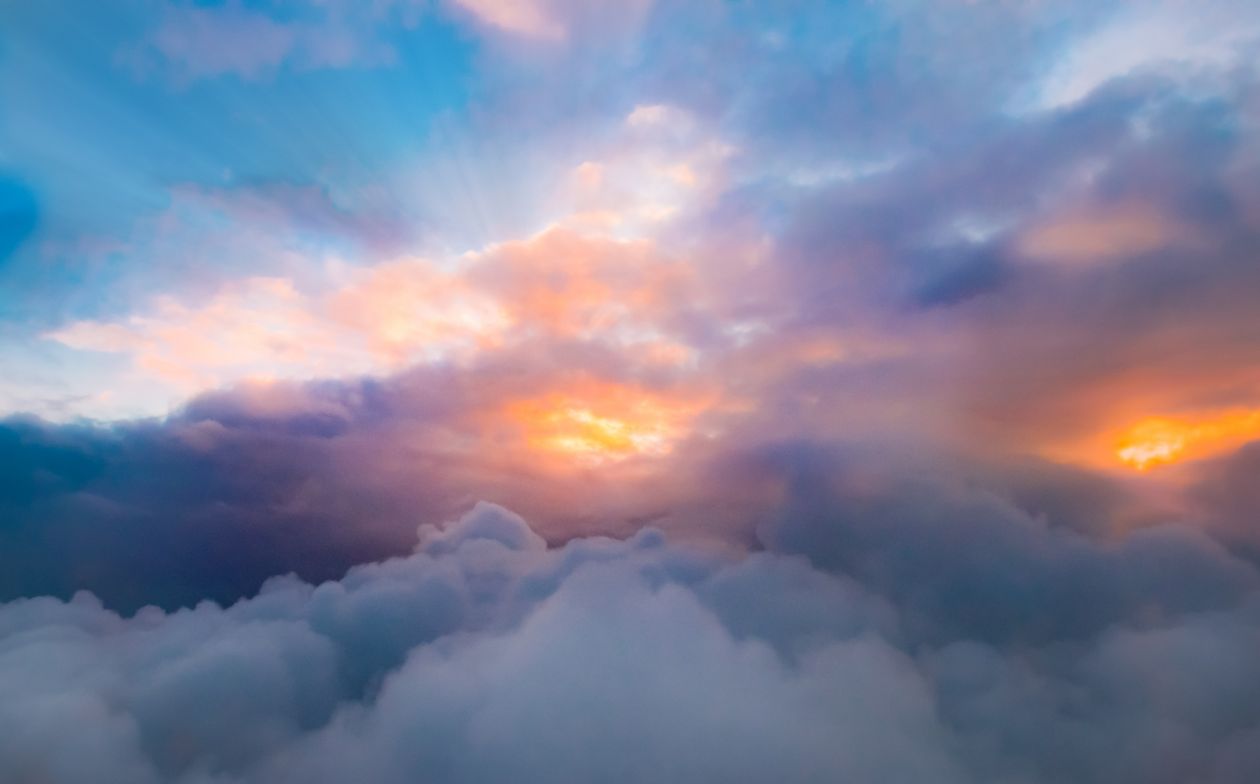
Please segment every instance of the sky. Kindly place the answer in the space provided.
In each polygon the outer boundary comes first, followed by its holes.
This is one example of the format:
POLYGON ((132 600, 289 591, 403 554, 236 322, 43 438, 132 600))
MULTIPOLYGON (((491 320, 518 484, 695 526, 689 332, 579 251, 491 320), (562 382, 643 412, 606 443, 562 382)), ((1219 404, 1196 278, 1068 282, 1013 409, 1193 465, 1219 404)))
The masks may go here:
POLYGON ((1260 760, 1260 8, 1256 0, 422 0, 17 0, 0 3, 0 780, 26 783, 249 784, 296 782, 909 782, 1250 784, 1260 760))

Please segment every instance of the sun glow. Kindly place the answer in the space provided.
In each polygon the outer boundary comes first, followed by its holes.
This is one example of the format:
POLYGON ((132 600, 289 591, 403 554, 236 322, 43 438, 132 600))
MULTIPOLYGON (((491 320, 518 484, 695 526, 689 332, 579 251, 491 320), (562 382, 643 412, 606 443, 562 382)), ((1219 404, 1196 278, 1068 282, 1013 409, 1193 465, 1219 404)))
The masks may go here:
POLYGON ((1152 417, 1140 420, 1123 432, 1115 441, 1115 456, 1120 462, 1138 471, 1146 471, 1158 466, 1209 455, 1224 450, 1253 438, 1260 437, 1260 410, 1232 410, 1203 417, 1172 418, 1168 417, 1152 417))
POLYGON ((597 463, 637 456, 659 456, 668 454, 689 430, 690 423, 703 407, 703 403, 691 398, 675 398, 634 388, 600 383, 576 393, 555 393, 513 402, 508 406, 507 415, 521 430, 527 445, 532 449, 597 463))

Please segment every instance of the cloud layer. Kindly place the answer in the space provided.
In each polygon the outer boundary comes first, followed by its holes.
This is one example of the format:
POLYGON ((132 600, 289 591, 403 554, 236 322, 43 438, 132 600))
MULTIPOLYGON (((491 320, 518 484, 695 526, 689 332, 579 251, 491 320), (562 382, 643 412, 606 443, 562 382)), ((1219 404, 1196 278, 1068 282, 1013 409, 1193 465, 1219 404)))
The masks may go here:
MULTIPOLYGON (((84 593, 67 602, 43 597, 0 606, 1 767, 17 780, 170 782, 518 781, 823 781, 1240 782, 1249 779, 1260 722, 1260 675, 1253 653, 1260 638, 1260 601, 1255 572, 1173 538, 1158 559, 1198 558, 1233 586, 1189 611, 1156 595, 1111 615, 1107 624, 1078 639, 1011 646, 986 633, 921 635, 914 620, 918 577, 896 574, 897 590, 788 555, 719 556, 668 543, 649 529, 627 540, 582 537, 550 549, 516 514, 482 503, 454 524, 424 528, 416 555, 356 567, 341 579, 315 586, 290 577, 271 579, 258 596, 225 608, 209 603, 169 614, 150 608, 123 619, 84 593)), ((943 569, 966 568, 968 581, 987 583, 973 601, 1020 602, 1021 590, 1004 584, 1022 566, 978 537, 966 548, 933 550, 943 569)), ((1024 623, 1047 630, 1085 610, 1078 602, 1044 605, 1034 601, 1022 606, 1024 623)), ((845 526, 796 520, 825 536, 845 526)), ((1042 555, 1079 570, 1044 543, 1042 555)))

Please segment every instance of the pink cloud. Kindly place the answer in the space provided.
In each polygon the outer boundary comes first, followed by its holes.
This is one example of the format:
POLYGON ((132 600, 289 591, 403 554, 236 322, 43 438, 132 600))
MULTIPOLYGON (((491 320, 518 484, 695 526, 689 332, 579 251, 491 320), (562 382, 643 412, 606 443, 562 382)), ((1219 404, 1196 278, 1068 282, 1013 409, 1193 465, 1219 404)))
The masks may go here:
POLYGON ((532 37, 550 39, 560 39, 566 36, 568 31, 563 21, 557 18, 552 8, 541 0, 522 0, 515 2, 504 0, 454 0, 457 4, 473 14, 480 22, 508 32, 532 37))
POLYGON ((569 40, 577 33, 623 31, 636 28, 653 0, 626 0, 617 3, 595 2, 591 0, 450 0, 455 6, 472 15, 480 24, 510 35, 537 40, 560 42, 569 40))

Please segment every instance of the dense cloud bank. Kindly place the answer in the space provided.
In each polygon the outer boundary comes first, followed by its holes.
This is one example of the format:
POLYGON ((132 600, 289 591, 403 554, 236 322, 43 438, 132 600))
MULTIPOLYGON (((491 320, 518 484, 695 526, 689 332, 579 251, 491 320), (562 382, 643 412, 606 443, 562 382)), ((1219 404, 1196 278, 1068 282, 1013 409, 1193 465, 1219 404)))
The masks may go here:
POLYGON ((315 586, 287 576, 270 580, 258 596, 224 608, 208 602, 169 614, 152 608, 121 618, 89 596, 16 600, 0 607, 0 769, 15 782, 412 782, 550 781, 1219 782, 1248 782, 1260 760, 1260 598, 1255 571, 1185 531, 1106 547, 1028 520, 997 540, 981 508, 970 507, 981 522, 915 542, 906 526, 928 526, 949 504, 939 496, 925 503, 934 512, 912 524, 889 514, 884 552, 856 568, 846 553, 866 547, 867 523, 796 519, 775 534, 786 542, 812 536, 820 544, 814 561, 776 551, 736 557, 675 545, 650 528, 628 539, 580 538, 550 549, 515 513, 483 503, 452 525, 422 527, 416 554, 354 568, 341 579, 315 586), (1127 601, 1094 602, 1093 595, 1043 597, 1038 586, 1106 581, 1127 582, 1127 601), (950 628, 924 628, 918 621, 928 594, 956 604, 942 613, 950 628), (1194 601, 1162 592, 1144 569, 1171 575, 1194 601), (896 559, 937 563, 937 568, 904 573, 896 559))
POLYGON ((1253 493, 1248 479, 1254 446, 1226 460, 1191 465, 1192 509, 1152 512, 1139 494, 1105 474, 1009 455, 996 462, 920 445, 779 438, 746 426, 719 440, 699 435, 666 458, 587 466, 567 460, 549 466, 543 458, 505 444, 492 454, 461 423, 482 403, 465 391, 500 384, 490 371, 472 372, 460 385, 436 372, 418 372, 392 379, 272 388, 284 404, 278 411, 263 411, 248 391, 205 396, 169 420, 104 426, 50 426, 31 420, 0 421, 0 546, 5 555, 0 600, 90 590, 110 609, 129 613, 149 603, 169 610, 208 599, 227 604, 256 592, 266 579, 290 571, 313 583, 336 578, 352 566, 411 551, 417 520, 453 519, 483 497, 520 511, 552 545, 591 534, 626 538, 648 523, 683 541, 718 540, 736 548, 801 553, 822 568, 848 572, 907 603, 923 625, 1014 640, 1092 634, 1123 613, 1152 603, 1191 611, 1235 594, 1252 572, 1235 558, 1256 562, 1253 493), (976 578, 969 560, 985 556, 995 569, 976 578))

